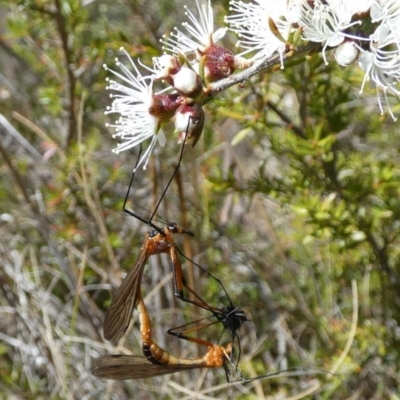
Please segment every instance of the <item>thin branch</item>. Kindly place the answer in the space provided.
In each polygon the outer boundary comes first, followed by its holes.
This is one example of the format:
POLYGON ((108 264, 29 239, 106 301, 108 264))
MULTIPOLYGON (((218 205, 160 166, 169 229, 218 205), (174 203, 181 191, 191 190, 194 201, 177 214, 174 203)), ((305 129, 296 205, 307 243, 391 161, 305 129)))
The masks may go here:
POLYGON ((9 121, 1 114, 0 115, 0 126, 3 126, 5 130, 19 142, 33 157, 36 161, 42 161, 42 157, 40 153, 23 137, 21 133, 19 133, 9 121))
POLYGON ((294 124, 288 116, 284 113, 274 104, 270 101, 267 101, 267 106, 279 116, 283 122, 285 122, 289 127, 296 135, 297 136, 303 139, 307 139, 307 138, 303 130, 298 126, 294 125, 294 124))
POLYGON ((367 237, 367 240, 371 247, 375 256, 379 261, 380 266, 387 275, 391 284, 392 284, 394 288, 399 288, 400 281, 398 277, 391 268, 389 264, 388 256, 386 252, 386 244, 382 247, 379 246, 373 234, 368 230, 365 233, 367 237))
MULTIPOLYGON (((251 77, 263 71, 276 67, 281 64, 281 57, 278 53, 278 55, 271 57, 260 63, 248 68, 245 70, 229 77, 218 81, 210 85, 208 94, 209 98, 206 103, 218 94, 234 85, 247 81, 251 77)), ((287 52, 282 58, 283 62, 288 61, 292 61, 306 57, 311 53, 316 52, 321 48, 321 44, 311 42, 306 45, 300 46, 287 52)))
POLYGON ((57 10, 54 14, 54 18, 56 22, 61 41, 64 54, 65 67, 67 72, 68 102, 68 115, 69 121, 67 142, 65 147, 69 147, 74 140, 76 140, 77 123, 75 113, 75 95, 76 79, 72 68, 73 60, 71 49, 70 49, 68 44, 69 40, 68 33, 66 29, 66 20, 62 13, 62 9, 60 0, 55 0, 55 4, 57 10))
POLYGON ((0 35, 0 48, 4 50, 10 57, 20 64, 24 71, 24 74, 28 74, 32 76, 35 81, 36 86, 41 80, 41 76, 33 69, 31 64, 27 62, 24 58, 19 55, 10 44, 4 37, 0 35))
POLYGON ((15 180, 18 188, 19 188, 23 196, 26 203, 30 205, 30 200, 28 195, 25 189, 25 185, 21 176, 18 171, 14 166, 11 160, 8 155, 7 151, 5 150, 0 141, 0 153, 3 157, 15 180))

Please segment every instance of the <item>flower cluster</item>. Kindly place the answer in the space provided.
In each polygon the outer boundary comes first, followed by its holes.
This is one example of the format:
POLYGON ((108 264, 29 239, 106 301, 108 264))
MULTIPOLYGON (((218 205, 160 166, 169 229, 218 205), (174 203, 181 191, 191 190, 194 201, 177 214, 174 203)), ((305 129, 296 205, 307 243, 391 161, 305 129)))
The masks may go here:
POLYGON ((196 0, 197 16, 186 7, 187 22, 182 23, 182 29, 175 28, 169 37, 164 36, 161 40, 165 54, 154 59, 152 68, 140 65, 151 73, 144 77, 126 52, 132 67, 128 68, 117 60, 121 73, 105 67, 121 81, 109 80, 108 88, 118 93, 110 95, 114 100, 105 113, 116 113, 120 117, 110 126, 116 129, 115 137, 122 140, 114 151, 119 152, 133 147, 151 138, 151 142, 138 164, 145 168, 152 150, 157 142, 164 146, 166 139, 161 127, 168 121, 174 120, 179 143, 192 139, 194 145, 198 140, 204 127, 204 114, 203 105, 209 84, 230 76, 237 68, 245 68, 261 63, 270 56, 280 55, 282 69, 284 65, 283 56, 290 50, 295 50, 296 37, 301 37, 302 41, 321 43, 323 58, 327 64, 327 50, 334 48, 334 58, 342 68, 357 62, 365 74, 361 92, 367 82, 377 89, 378 104, 383 113, 382 95, 389 106, 388 92, 400 97, 399 83, 400 79, 400 0, 255 0, 247 2, 240 0, 230 0, 231 15, 224 18, 231 30, 239 36, 237 46, 244 49, 238 56, 217 43, 225 36, 228 28, 214 29, 214 18, 210 0, 206 5, 200 5, 196 0), (162 92, 153 93, 153 85, 156 80, 169 84, 162 92), (244 55, 251 57, 245 60, 244 55))
MULTIPOLYGON (((287 43, 289 36, 294 30, 294 25, 298 22, 300 5, 298 1, 290 1, 272 0, 268 1, 260 0, 255 0, 255 2, 245 3, 241 1, 231 1, 230 11, 234 14, 225 17, 225 21, 230 24, 231 28, 238 36, 240 40, 237 42, 237 46, 245 49, 241 56, 252 52, 254 61, 262 61, 276 53, 280 54, 281 58, 287 49, 287 43)), ((281 60, 281 66, 283 69, 283 61, 281 60)))
POLYGON ((368 80, 377 90, 378 103, 383 113, 381 94, 385 97, 391 115, 395 119, 391 111, 387 94, 389 91, 399 97, 400 65, 400 0, 394 0, 267 0, 254 0, 248 3, 242 1, 232 0, 230 9, 234 14, 226 17, 226 21, 231 25, 231 29, 238 34, 239 38, 237 45, 245 49, 241 54, 253 53, 253 59, 262 61, 273 54, 284 54, 295 32, 300 32, 303 40, 322 44, 323 59, 327 63, 326 52, 327 48, 335 48, 334 56, 337 63, 344 68, 357 61, 365 76, 361 91, 368 80))
POLYGON ((161 127, 170 120, 174 120, 178 143, 186 142, 191 138, 194 146, 202 134, 204 123, 203 97, 207 90, 207 85, 227 77, 237 68, 243 68, 252 64, 244 61, 242 57, 236 57, 230 50, 216 44, 226 33, 227 28, 214 31, 213 11, 209 0, 207 5, 200 6, 197 1, 198 20, 190 10, 186 9, 189 22, 183 23, 186 32, 177 29, 168 37, 164 36, 161 40, 164 51, 171 53, 153 58, 153 68, 140 65, 151 74, 145 77, 140 73, 137 66, 124 49, 121 49, 130 61, 131 69, 127 68, 117 58, 116 65, 121 69, 120 73, 104 66, 109 71, 117 77, 119 81, 111 80, 106 88, 117 92, 112 94, 113 101, 106 114, 116 113, 119 117, 112 126, 116 131, 114 136, 122 141, 113 151, 117 153, 131 148, 151 138, 150 144, 136 166, 146 168, 150 155, 157 142, 163 146, 167 141, 161 127), (153 83, 156 81, 166 82, 169 86, 161 92, 153 93, 153 83))

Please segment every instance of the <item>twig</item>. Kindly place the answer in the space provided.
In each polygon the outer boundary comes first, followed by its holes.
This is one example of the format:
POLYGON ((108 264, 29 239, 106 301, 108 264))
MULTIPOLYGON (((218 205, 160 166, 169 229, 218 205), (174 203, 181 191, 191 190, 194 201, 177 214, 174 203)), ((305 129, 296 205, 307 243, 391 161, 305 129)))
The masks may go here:
POLYGON ((2 125, 6 131, 18 141, 36 160, 41 161, 42 161, 42 157, 40 153, 18 132, 2 114, 0 114, 0 125, 2 125))
POLYGON ((75 113, 75 95, 76 79, 72 67, 73 61, 71 49, 70 49, 68 44, 69 40, 68 33, 66 29, 66 20, 62 13, 62 8, 60 0, 55 0, 56 10, 53 16, 56 22, 60 37, 64 54, 65 67, 67 72, 68 102, 68 114, 69 118, 68 135, 66 145, 68 148, 76 138, 77 123, 75 113))
POLYGON ((267 106, 279 116, 283 122, 285 122, 295 134, 299 137, 303 139, 307 139, 307 138, 303 130, 298 126, 294 125, 290 118, 280 110, 279 110, 277 106, 270 101, 267 101, 267 106))
MULTIPOLYGON (((275 56, 271 57, 261 63, 248 68, 246 70, 214 83, 210 85, 209 95, 210 99, 215 96, 220 92, 225 90, 234 85, 246 81, 251 77, 261 72, 281 64, 281 59, 280 54, 275 56)), ((283 61, 292 60, 308 56, 310 53, 315 52, 321 49, 321 44, 311 42, 306 45, 300 46, 295 49, 291 50, 282 57, 283 61)))

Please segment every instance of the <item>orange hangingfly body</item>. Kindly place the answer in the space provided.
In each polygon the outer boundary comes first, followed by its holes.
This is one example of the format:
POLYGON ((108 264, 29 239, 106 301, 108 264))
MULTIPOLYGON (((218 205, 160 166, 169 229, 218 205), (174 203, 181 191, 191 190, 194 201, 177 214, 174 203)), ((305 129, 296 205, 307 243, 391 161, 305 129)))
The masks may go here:
POLYGON ((152 339, 152 330, 149 316, 144 301, 139 293, 138 300, 138 305, 140 324, 140 329, 142 340, 142 345, 143 353, 148 360, 154 364, 169 365, 187 365, 208 368, 216 368, 223 367, 225 362, 230 356, 232 352, 232 344, 229 344, 225 347, 220 346, 207 341, 192 337, 184 337, 188 340, 208 347, 208 351, 203 357, 197 358, 180 358, 172 355, 157 345, 152 339))
POLYGON ((152 331, 149 316, 143 300, 139 291, 137 300, 140 318, 140 330, 143 342, 142 347, 145 357, 122 355, 108 355, 100 357, 95 360, 94 366, 92 374, 101 378, 119 380, 147 378, 180 372, 198 368, 214 368, 225 367, 225 364, 229 359, 232 352, 232 345, 229 344, 225 347, 213 344, 209 342, 194 338, 188 339, 207 346, 208 350, 203 357, 195 358, 184 358, 176 357, 160 347, 152 340, 152 331))

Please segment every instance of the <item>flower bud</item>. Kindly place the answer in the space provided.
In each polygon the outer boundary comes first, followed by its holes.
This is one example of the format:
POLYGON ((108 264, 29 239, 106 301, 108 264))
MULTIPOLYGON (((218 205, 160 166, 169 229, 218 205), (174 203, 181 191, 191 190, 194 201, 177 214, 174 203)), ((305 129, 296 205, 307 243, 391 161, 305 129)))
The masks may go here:
POLYGON ((198 50, 200 57, 200 62, 204 67, 204 76, 207 82, 214 82, 219 80, 225 78, 233 73, 235 69, 235 58, 233 53, 229 50, 221 46, 215 45, 210 38, 211 44, 206 47, 204 51, 198 50))
POLYGON ((203 130, 204 122, 204 112, 202 106, 198 102, 194 102, 189 104, 182 104, 178 109, 175 114, 175 127, 178 134, 178 143, 182 143, 185 139, 185 144, 189 139, 193 139, 192 147, 194 147, 201 135, 203 130))
POLYGON ((359 52, 359 51, 352 40, 347 40, 338 46, 335 50, 334 56, 337 62, 341 67, 345 67, 351 64, 357 59, 359 52))
POLYGON ((193 70, 183 66, 178 58, 170 55, 163 55, 162 57, 153 57, 154 71, 155 69, 154 79, 159 80, 166 80, 180 95, 191 98, 195 98, 201 95, 203 91, 203 85, 200 76, 193 70))
POLYGON ((191 98, 195 98, 201 95, 203 91, 203 86, 202 81, 200 77, 196 72, 191 69, 186 67, 182 67, 175 75, 171 75, 173 82, 172 84, 176 91, 183 96, 191 98))
POLYGON ((176 93, 172 94, 153 94, 152 99, 152 103, 149 108, 149 113, 158 119, 160 125, 161 125, 167 122, 173 117, 175 113, 182 103, 182 99, 180 95, 176 93))

